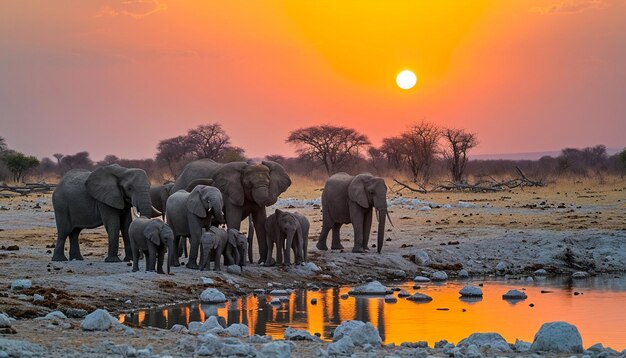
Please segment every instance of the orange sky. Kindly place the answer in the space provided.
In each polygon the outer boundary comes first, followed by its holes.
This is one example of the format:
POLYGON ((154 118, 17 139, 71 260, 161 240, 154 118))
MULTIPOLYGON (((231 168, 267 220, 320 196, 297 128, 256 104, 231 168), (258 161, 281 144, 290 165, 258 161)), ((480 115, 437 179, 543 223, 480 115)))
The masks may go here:
POLYGON ((6 137, 9 147, 41 157, 87 150, 98 160, 108 153, 129 158, 153 157, 158 140, 182 134, 201 123, 221 122, 235 145, 243 146, 251 157, 277 153, 291 155, 294 149, 283 142, 291 129, 328 122, 358 128, 378 146, 382 137, 396 135, 410 123, 424 119, 447 126, 464 128, 479 135, 480 144, 473 153, 508 153, 540 151, 599 144, 623 148, 626 117, 626 2, 602 0, 412 1, 323 1, 182 1, 158 0, 38 1, 0 1, 0 136, 6 137), (396 87, 394 77, 402 69, 412 69, 418 76, 418 85, 407 92, 396 87))

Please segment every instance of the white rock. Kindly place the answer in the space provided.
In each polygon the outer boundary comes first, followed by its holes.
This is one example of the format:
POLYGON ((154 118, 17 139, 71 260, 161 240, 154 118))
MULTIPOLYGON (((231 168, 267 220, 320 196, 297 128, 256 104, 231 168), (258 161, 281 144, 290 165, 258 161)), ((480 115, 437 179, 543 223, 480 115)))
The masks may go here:
POLYGON ((462 201, 458 201, 457 206, 459 208, 475 208, 476 206, 475 204, 467 202, 462 201))
POLYGON ((446 272, 442 271, 436 271, 431 274, 431 280, 434 281, 446 281, 448 278, 448 276, 446 272))
POLYGON ((523 300, 527 298, 527 295, 523 292, 518 290, 512 289, 505 293, 502 297, 503 299, 514 300, 523 300))
POLYGON ((336 341, 329 344, 328 349, 328 355, 333 356, 351 356, 354 352, 355 346, 353 341, 351 337, 346 335, 340 339, 336 341))
POLYGON ((459 271, 457 275, 459 279, 465 279, 470 277, 468 270, 464 269, 463 269, 459 271))
POLYGON ((53 319, 67 319, 67 317, 63 312, 59 311, 54 311, 49 313, 43 318, 46 319, 50 320, 53 319))
POLYGON ((272 341, 272 338, 269 336, 263 336, 256 334, 254 334, 248 338, 248 342, 254 344, 262 344, 267 343, 272 341))
POLYGON ((398 296, 399 298, 403 298, 411 296, 411 294, 405 290, 402 290, 398 292, 398 296))
POLYGON ((119 323, 116 319, 109 314, 106 310, 102 309, 97 309, 91 313, 87 315, 81 323, 81 329, 88 331, 104 331, 109 329, 114 325, 119 323))
POLYGON ((47 357, 52 355, 42 347, 42 346, 25 341, 8 339, 0 337, 0 352, 4 352, 6 357, 47 357))
POLYGON ((535 335, 534 340, 531 346, 531 351, 538 351, 568 353, 583 353, 582 339, 578 330, 575 326, 565 322, 559 321, 554 322, 544 323, 535 335))
POLYGON ((432 297, 429 296, 421 293, 414 293, 414 294, 407 298, 407 300, 413 301, 416 302, 429 302, 433 300, 432 297))
POLYGON ((422 206, 417 209, 419 211, 429 211, 433 209, 429 206, 422 206))
POLYGON ((238 265, 228 265, 230 266, 226 266, 226 272, 230 274, 232 274, 241 275, 242 271, 242 268, 238 265))
POLYGON ((184 334, 189 333, 189 330, 184 325, 178 324, 176 324, 172 326, 170 330, 171 332, 184 334))
POLYGON ((534 270, 534 275, 537 276, 545 276, 547 275, 547 271, 544 269, 539 269, 535 271, 534 270))
POLYGON ((273 290, 268 293, 272 296, 288 296, 289 294, 286 290, 282 290, 276 289, 277 290, 273 290))
POLYGON ((28 279, 16 279, 18 280, 14 280, 11 284, 11 289, 14 290, 27 289, 32 287, 32 281, 28 279))
POLYGON ((311 334, 307 331, 303 330, 298 330, 291 327, 289 327, 285 330, 284 334, 284 338, 287 340, 296 341, 301 341, 305 340, 310 341, 320 341, 320 338, 316 336, 311 334))
POLYGON ((388 292, 387 288, 377 281, 372 281, 352 288, 349 292, 349 294, 356 295, 384 295, 388 292))
POLYGON ((219 333, 224 331, 224 327, 220 324, 217 316, 210 316, 209 318, 205 320, 205 321, 200 328, 201 333, 202 332, 219 333))
POLYGON ((413 280, 416 282, 420 282, 423 283, 432 281, 428 278, 423 276, 416 276, 413 280))
POLYGON ((241 343, 238 339, 232 338, 227 338, 222 341, 223 345, 221 346, 220 353, 221 356, 229 357, 238 356, 248 357, 252 357, 256 356, 256 352, 254 349, 254 347, 248 344, 241 343))
POLYGON ((282 341, 276 341, 263 344, 261 348, 257 353, 256 358, 291 358, 292 354, 291 354, 293 347, 292 345, 286 342, 282 341))
POLYGON ((459 293, 462 297, 482 297, 483 295, 481 288, 477 286, 467 285, 460 290, 459 293))
POLYGON ((473 333, 468 337, 462 340, 458 343, 458 347, 469 347, 470 345, 474 345, 479 348, 487 348, 504 352, 510 352, 511 348, 504 338, 498 333, 473 333))
POLYGON ((333 341, 337 341, 346 336, 350 336, 355 346, 364 346, 365 344, 369 344, 375 347, 381 347, 382 341, 378 331, 370 322, 365 323, 360 321, 352 320, 341 322, 341 324, 335 329, 333 336, 333 341))
POLYGON ((33 297, 33 301, 38 302, 44 301, 44 296, 38 294, 34 294, 33 297))
POLYGON ((235 323, 225 329, 225 333, 233 337, 248 337, 249 335, 249 329, 247 325, 238 323, 235 323))
POLYGON ((322 271, 320 267, 318 267, 315 263, 311 262, 307 262, 301 266, 301 270, 302 269, 313 272, 320 272, 322 271))
POLYGON ((534 280, 532 276, 528 276, 526 279, 526 281, 530 282, 534 282, 534 280))
POLYGON ((215 284, 213 283, 215 283, 213 279, 205 277, 201 277, 202 283, 206 286, 210 286, 215 284))
POLYGON ((190 321, 188 325, 188 329, 190 333, 200 333, 201 329, 202 329, 203 323, 198 321, 190 321))
POLYGON ((519 340, 517 338, 514 347, 516 352, 526 352, 530 350, 531 344, 531 343, 519 340))
POLYGON ((416 264, 422 266, 427 266, 431 264, 430 258, 428 254, 425 250, 421 249, 419 249, 414 251, 415 261, 416 264))
POLYGON ((495 269, 496 273, 502 274, 506 272, 507 271, 509 266, 507 262, 501 261, 496 265, 495 269))
POLYGON ((575 279, 583 279, 589 277, 589 274, 587 272, 581 271, 577 271, 572 274, 572 278, 575 279))
POLYGON ((403 270, 395 270, 392 272, 392 276, 395 278, 399 279, 403 279, 407 277, 407 275, 405 271, 403 270))
POLYGON ((0 328, 10 328, 11 326, 11 322, 9 318, 9 317, 4 314, 0 313, 0 328))
POLYGON ((132 304, 132 302, 129 298, 129 300, 127 300, 123 303, 128 304, 132 304))
POLYGON ((221 292, 218 290, 214 288, 207 288, 201 293, 200 298, 201 301, 207 303, 222 303, 227 301, 225 295, 221 292))

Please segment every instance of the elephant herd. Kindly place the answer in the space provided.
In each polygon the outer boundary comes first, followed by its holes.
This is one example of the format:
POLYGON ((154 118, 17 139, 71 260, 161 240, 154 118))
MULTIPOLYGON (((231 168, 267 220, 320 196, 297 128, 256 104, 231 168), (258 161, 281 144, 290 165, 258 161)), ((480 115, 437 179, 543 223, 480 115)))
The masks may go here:
MULTIPOLYGON (((85 170, 72 170, 66 173, 57 186, 52 196, 58 234, 52 261, 67 260, 64 251, 66 238, 70 237, 69 260, 82 260, 78 236, 82 230, 104 226, 108 236, 108 250, 105 262, 118 262, 119 235, 121 231, 125 253, 124 261, 133 260, 133 271, 137 271, 141 253, 146 257, 146 270, 164 273, 165 252, 168 252, 167 268, 180 265, 181 239, 189 238, 190 245, 186 267, 193 269, 209 269, 211 260, 215 270, 221 270, 221 257, 226 265, 244 265, 246 260, 253 262, 252 229, 256 233, 260 263, 267 266, 291 264, 291 252, 296 265, 307 261, 307 247, 310 225, 306 217, 298 213, 278 210, 267 217, 266 207, 274 205, 291 184, 290 177, 281 165, 272 161, 262 161, 260 165, 244 162, 220 163, 207 159, 200 159, 187 164, 175 182, 151 187, 146 173, 141 169, 125 168, 115 164, 97 168, 92 172, 85 170), (240 232, 241 221, 250 219, 249 233, 247 237, 240 232), (220 228, 220 224, 225 224, 228 229, 220 228), (276 259, 272 254, 276 245, 276 259)), ((378 234, 377 249, 380 254, 384 242, 385 221, 387 217, 386 186, 383 179, 369 174, 351 175, 341 173, 331 176, 326 183, 322 196, 323 226, 316 247, 327 251, 326 238, 332 228, 332 249, 342 249, 339 232, 342 225, 352 223, 355 237, 353 252, 367 252, 374 208, 378 215, 378 234)))

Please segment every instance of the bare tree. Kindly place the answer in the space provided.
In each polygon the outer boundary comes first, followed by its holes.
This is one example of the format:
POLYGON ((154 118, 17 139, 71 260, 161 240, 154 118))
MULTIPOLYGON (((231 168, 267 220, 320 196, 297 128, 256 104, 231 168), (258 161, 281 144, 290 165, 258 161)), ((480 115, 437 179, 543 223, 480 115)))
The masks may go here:
POLYGON ((232 148, 230 145, 230 138, 222 128, 219 123, 212 123, 214 124, 201 125, 194 129, 188 130, 188 138, 191 149, 196 158, 206 158, 221 161, 225 151, 232 148))
POLYGON ((444 129, 442 133, 442 137, 444 141, 442 153, 448 165, 452 178, 453 182, 459 183, 463 181, 463 176, 468 159, 467 156, 468 151, 478 145, 478 142, 476 134, 467 132, 461 129, 444 129))
POLYGON ((380 150, 384 155, 389 163, 396 169, 402 169, 404 165, 405 159, 405 146, 403 138, 399 137, 391 137, 389 138, 384 138, 381 145, 380 150))
POLYGON ((322 125, 298 129, 291 132, 286 142, 295 145, 297 153, 301 156, 315 161, 323 165, 328 175, 331 175, 343 169, 352 161, 360 156, 360 149, 371 144, 366 136, 350 128, 327 125, 322 125))
POLYGON ((414 124, 406 131, 402 135, 404 150, 406 161, 413 177, 413 182, 417 182, 420 175, 424 182, 428 182, 430 178, 432 164, 434 160, 438 142, 441 135, 441 130, 433 123, 422 121, 422 122, 414 124))

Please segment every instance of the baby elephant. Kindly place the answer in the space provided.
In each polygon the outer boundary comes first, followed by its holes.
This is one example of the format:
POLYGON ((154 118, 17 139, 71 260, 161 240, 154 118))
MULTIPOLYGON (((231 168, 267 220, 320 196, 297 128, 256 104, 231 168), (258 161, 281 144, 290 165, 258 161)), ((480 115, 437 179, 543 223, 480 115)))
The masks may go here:
POLYGON ((283 255, 284 253, 285 265, 291 265, 290 254, 292 249, 295 254, 295 263, 300 264, 307 260, 307 244, 310 224, 306 217, 296 212, 287 212, 276 209, 274 213, 267 218, 266 225, 268 254, 264 265, 269 266, 273 264, 272 254, 274 243, 277 245, 276 264, 283 264, 283 255))
POLYGON ((225 265, 230 265, 235 264, 240 266, 244 266, 245 264, 248 248, 248 237, 244 235, 237 229, 232 228, 227 230, 228 237, 227 254, 225 257, 225 265))
MULTIPOLYGON (((133 219, 129 227, 129 234, 133 259, 133 267, 132 272, 139 271, 138 264, 140 251, 144 253, 146 260, 146 271, 155 271, 155 263, 157 273, 163 274, 163 265, 165 252, 169 250, 170 255, 176 252, 173 247, 174 241, 174 234, 170 227, 160 219, 150 219, 143 217, 133 219)), ((166 273, 170 273, 169 259, 166 273)))
POLYGON ((200 270, 210 270, 210 262, 212 257, 214 261, 214 270, 217 271, 221 270, 220 260, 222 255, 226 252, 227 248, 226 247, 228 242, 226 230, 214 226, 210 226, 209 230, 202 229, 202 235, 200 239, 200 270))

